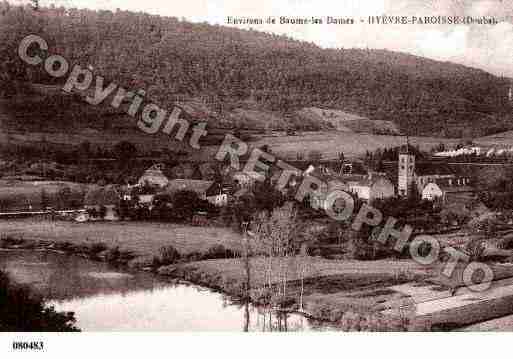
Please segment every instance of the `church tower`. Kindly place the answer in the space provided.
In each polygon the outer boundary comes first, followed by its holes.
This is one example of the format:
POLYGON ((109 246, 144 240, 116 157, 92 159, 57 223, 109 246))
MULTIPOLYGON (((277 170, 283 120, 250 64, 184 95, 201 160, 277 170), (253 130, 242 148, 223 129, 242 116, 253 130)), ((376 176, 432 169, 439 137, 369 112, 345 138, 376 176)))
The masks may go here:
POLYGON ((407 142, 406 149, 399 150, 398 163, 398 194, 402 197, 406 197, 410 195, 415 182, 415 156, 412 151, 411 153, 409 148, 409 144, 407 142))

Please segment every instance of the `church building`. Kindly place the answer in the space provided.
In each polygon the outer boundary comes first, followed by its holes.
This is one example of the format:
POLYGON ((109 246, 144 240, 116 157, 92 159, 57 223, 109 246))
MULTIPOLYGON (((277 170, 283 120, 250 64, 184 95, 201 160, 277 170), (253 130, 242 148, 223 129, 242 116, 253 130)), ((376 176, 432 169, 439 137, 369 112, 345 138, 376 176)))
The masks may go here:
POLYGON ((398 159, 398 174, 397 181, 398 195, 402 197, 407 197, 413 195, 418 195, 423 199, 434 200, 439 197, 443 202, 450 199, 452 194, 464 194, 467 196, 473 194, 473 190, 470 184, 471 181, 469 176, 458 174, 443 163, 430 162, 416 163, 415 154, 409 150, 409 146, 407 146, 399 152, 398 159))

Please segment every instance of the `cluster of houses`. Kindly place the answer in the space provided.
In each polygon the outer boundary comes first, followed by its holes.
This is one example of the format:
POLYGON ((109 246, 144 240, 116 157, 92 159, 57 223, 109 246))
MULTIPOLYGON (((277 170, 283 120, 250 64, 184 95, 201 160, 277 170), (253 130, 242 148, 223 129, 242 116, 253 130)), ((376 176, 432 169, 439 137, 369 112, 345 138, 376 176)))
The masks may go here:
POLYGON ((475 191, 471 184, 471 175, 451 168, 442 162, 428 162, 416 163, 415 155, 407 146, 399 151, 398 160, 383 172, 374 172, 366 170, 354 171, 354 166, 343 165, 342 170, 336 171, 323 166, 316 168, 311 167, 305 171, 305 175, 311 175, 323 180, 328 186, 320 189, 315 194, 312 203, 313 208, 327 208, 327 195, 336 188, 355 194, 362 200, 368 202, 378 199, 384 199, 396 197, 408 197, 412 195, 431 201, 438 201, 442 204, 457 202, 465 202, 474 198, 475 191))
MULTIPOLYGON (((352 193, 365 202, 396 197, 407 197, 413 194, 430 201, 438 200, 442 203, 473 198, 474 193, 469 176, 456 172, 442 163, 416 163, 415 155, 405 147, 399 153, 397 162, 393 168, 386 169, 385 172, 373 172, 356 163, 348 163, 338 164, 338 170, 328 165, 309 166, 304 170, 300 170, 291 179, 286 188, 300 186, 300 177, 313 176, 323 181, 328 186, 316 190, 311 196, 310 203, 313 208, 320 209, 327 207, 327 195, 336 189, 352 193)), ((221 181, 189 179, 171 179, 166 175, 163 164, 155 164, 146 170, 135 185, 129 186, 121 193, 113 186, 95 188, 86 195, 85 206, 88 211, 103 209, 106 219, 116 220, 115 208, 120 199, 132 200, 137 192, 137 201, 151 209, 154 196, 159 193, 173 194, 179 191, 191 191, 197 194, 198 198, 205 200, 218 207, 226 206, 243 189, 249 189, 255 182, 263 179, 263 174, 255 172, 231 171, 225 183, 221 181), (146 193, 137 190, 149 186, 153 191, 146 193)))

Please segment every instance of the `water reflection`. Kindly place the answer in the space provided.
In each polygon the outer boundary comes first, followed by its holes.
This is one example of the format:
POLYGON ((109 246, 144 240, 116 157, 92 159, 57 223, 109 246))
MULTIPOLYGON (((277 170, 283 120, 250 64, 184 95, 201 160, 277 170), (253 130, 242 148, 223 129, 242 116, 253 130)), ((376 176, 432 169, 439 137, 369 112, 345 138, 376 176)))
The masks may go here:
POLYGON ((76 315, 78 327, 86 331, 274 331, 309 330, 313 328, 310 322, 299 314, 276 313, 268 308, 256 307, 250 304, 234 304, 225 296, 202 287, 185 283, 170 282, 147 273, 128 273, 117 270, 105 264, 93 262, 76 257, 47 252, 10 251, 0 253, 0 266, 9 272, 15 281, 29 284, 44 296, 50 304, 55 306, 57 310, 73 311, 76 315))

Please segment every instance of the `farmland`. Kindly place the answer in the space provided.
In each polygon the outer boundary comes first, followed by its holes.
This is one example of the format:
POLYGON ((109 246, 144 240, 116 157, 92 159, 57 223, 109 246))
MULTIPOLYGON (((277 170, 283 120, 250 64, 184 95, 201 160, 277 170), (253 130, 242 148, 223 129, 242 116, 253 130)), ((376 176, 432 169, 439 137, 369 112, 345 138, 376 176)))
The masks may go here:
POLYGON ((503 132, 492 135, 479 138, 474 141, 478 144, 490 146, 513 146, 513 131, 505 131, 507 132, 503 132))
MULTIPOLYGON (((292 136, 272 137, 264 138, 256 142, 257 145, 268 144, 272 151, 283 155, 287 158, 295 158, 295 154, 300 152, 306 155, 312 150, 317 150, 323 153, 324 159, 330 159, 337 158, 337 153, 342 152, 348 157, 357 157, 366 153, 366 151, 374 151, 379 148, 389 148, 403 145, 407 142, 404 136, 377 135, 340 132, 332 131, 334 132, 311 133, 300 136, 292 136)), ((410 137, 410 143, 414 145, 419 146, 421 150, 430 150, 441 142, 447 145, 451 145, 459 143, 460 139, 449 139, 433 137, 410 137)))
MULTIPOLYGON (((267 144, 271 152, 290 160, 296 160, 298 153, 302 154, 304 159, 308 158, 308 152, 315 150, 320 151, 323 155, 323 159, 337 159, 339 153, 343 152, 346 158, 357 158, 365 155, 366 151, 374 151, 378 149, 397 147, 405 144, 407 139, 403 136, 379 135, 345 132, 332 131, 330 132, 306 132, 302 134, 294 136, 261 136, 259 139, 249 142, 250 147, 259 147, 267 144)), ((422 150, 429 151, 438 144, 443 143, 447 146, 456 145, 462 141, 459 139, 452 139, 433 137, 409 137, 410 144, 417 146, 422 150)), ((189 156, 190 160, 199 162, 214 159, 217 152, 220 146, 203 146, 199 151, 191 152, 189 156)))
POLYGON ((64 207, 68 206, 73 207, 80 206, 83 202, 84 195, 90 186, 71 182, 61 181, 34 181, 0 180, 0 211, 29 210, 40 210, 46 207, 64 207), (69 193, 65 200, 60 198, 59 193, 64 189, 69 189, 69 193))

